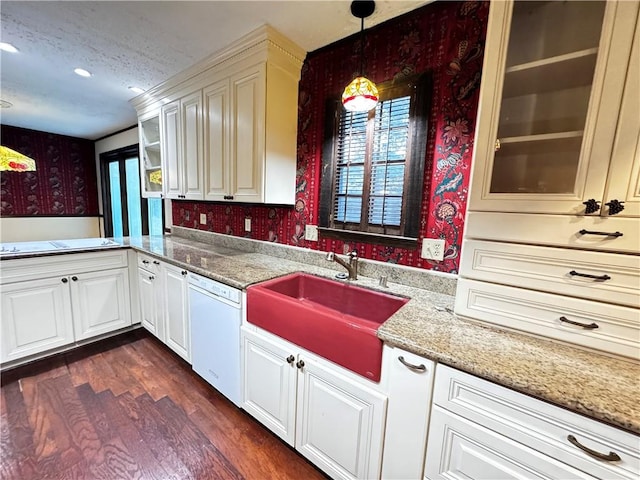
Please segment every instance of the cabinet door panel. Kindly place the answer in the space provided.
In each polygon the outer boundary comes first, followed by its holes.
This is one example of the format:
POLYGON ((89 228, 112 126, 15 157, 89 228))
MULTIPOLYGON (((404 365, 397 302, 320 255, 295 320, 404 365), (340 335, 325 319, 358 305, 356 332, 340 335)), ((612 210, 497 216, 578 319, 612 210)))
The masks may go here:
POLYGON ((15 283, 2 286, 1 302, 2 312, 1 330, 2 336, 2 350, 0 358, 2 362, 14 360, 54 348, 73 343, 74 338, 71 303, 68 283, 63 283, 59 277, 15 283))
POLYGON ((264 134, 265 126, 264 112, 265 84, 265 69, 263 64, 240 73, 231 79, 233 92, 234 118, 233 117, 234 147, 233 156, 234 170, 232 175, 234 178, 232 195, 236 201, 250 201, 261 202, 263 193, 264 134))
POLYGON ((389 395, 382 474, 382 479, 417 479, 423 476, 424 461, 435 364, 430 360, 400 349, 385 346, 383 363, 384 375, 388 373, 389 383, 389 395), (423 366, 424 370, 408 368, 404 362, 417 367, 423 366))
POLYGON ((180 141, 180 122, 179 101, 175 101, 165 105, 162 109, 161 121, 162 137, 163 182, 166 196, 174 199, 178 198, 182 193, 182 187, 180 163, 181 162, 180 141))
POLYGON ((138 285, 141 313, 141 325, 154 335, 159 336, 158 323, 158 314, 161 307, 156 300, 156 287, 158 279, 155 274, 140 268, 138 270, 138 285))
POLYGON ((621 216, 640 217, 640 116, 639 112, 640 100, 640 16, 636 23, 636 29, 631 57, 622 104, 620 116, 608 178, 607 192, 605 196, 605 203, 615 199, 624 203, 624 210, 617 215, 621 216))
POLYGON ((204 116, 205 148, 204 168, 205 172, 205 187, 204 194, 205 200, 223 200, 225 195, 230 194, 230 170, 229 159, 230 147, 229 143, 230 123, 229 84, 228 80, 224 80, 204 89, 204 116))
POLYGON ((439 479, 484 479, 488 480, 503 479, 578 479, 595 478, 526 447, 481 426, 434 405, 432 411, 425 467, 425 478, 434 480, 439 479))
POLYGON ((165 341, 168 346, 188 362, 191 363, 190 352, 190 328, 188 316, 187 278, 184 270, 164 263, 163 268, 163 283, 165 302, 165 341))
POLYGON ((106 333, 131 325, 131 321, 128 268, 119 269, 88 273, 72 276, 71 291, 73 302, 73 312, 76 340, 80 340, 106 333))
POLYGON ((357 478, 378 478, 380 473, 382 446, 387 400, 385 396, 375 391, 356 384, 332 369, 326 368, 318 362, 306 357, 301 359, 305 362, 298 385, 298 407, 296 423, 296 449, 320 468, 334 478, 352 479, 357 478))
POLYGON ((203 142, 202 135, 202 96, 200 91, 181 99, 181 116, 182 128, 181 132, 182 148, 182 177, 184 184, 183 193, 187 199, 201 200, 203 197, 203 173, 202 146, 203 142))
POLYGON ((288 363, 286 359, 295 354, 293 348, 287 348, 286 344, 280 345, 244 331, 244 409, 265 425, 272 431, 290 445, 294 446, 296 397, 296 385, 297 371, 293 363, 288 363))

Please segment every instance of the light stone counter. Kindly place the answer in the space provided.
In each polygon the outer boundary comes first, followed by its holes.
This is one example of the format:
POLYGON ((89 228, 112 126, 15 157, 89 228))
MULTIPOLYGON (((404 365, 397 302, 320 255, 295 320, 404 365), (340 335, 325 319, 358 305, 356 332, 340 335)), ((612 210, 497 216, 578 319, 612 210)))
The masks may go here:
MULTIPOLYGON (((640 433, 640 363, 613 357, 564 344, 458 318, 451 313, 455 291, 455 277, 362 260, 361 275, 355 285, 405 296, 412 299, 378 329, 378 337, 391 346, 396 346, 524 393, 636 433, 640 433), (388 288, 378 287, 379 275, 388 276, 388 288)), ((324 259, 325 253, 175 227, 180 236, 130 238, 119 240, 122 244, 237 288, 244 289, 252 284, 297 271, 302 271, 331 278, 344 268, 324 259)))
MULTIPOLYGON (((455 286, 450 276, 422 274, 396 267, 388 270, 374 262, 361 261, 363 275, 354 284, 410 297, 410 301, 379 328, 378 337, 387 343, 459 369, 521 392, 640 434, 640 363, 613 357, 564 344, 458 318, 452 314, 455 286), (387 289, 379 288, 377 279, 382 273, 390 279, 387 289)), ((153 249, 152 240, 144 239, 129 242, 133 247, 154 254, 196 272, 239 288, 296 271, 303 271, 331 278, 343 267, 326 261, 323 253, 183 229, 179 233, 188 237, 165 237, 153 249)))

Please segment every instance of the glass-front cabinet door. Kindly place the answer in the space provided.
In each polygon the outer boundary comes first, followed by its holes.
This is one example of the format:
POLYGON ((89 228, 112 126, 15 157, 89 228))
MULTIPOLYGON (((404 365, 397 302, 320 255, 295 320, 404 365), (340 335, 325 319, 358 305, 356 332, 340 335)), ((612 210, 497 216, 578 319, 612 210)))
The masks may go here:
POLYGON ((160 139, 159 113, 156 113, 150 117, 139 121, 140 153, 140 167, 142 196, 146 198, 158 197, 162 197, 162 169, 160 139))
POLYGON ((616 132, 634 32, 637 26, 638 2, 592 1, 517 1, 513 2, 492 2, 486 46, 474 160, 474 169, 469 210, 572 214, 607 214, 608 208, 585 212, 588 200, 593 199, 592 205, 603 206, 606 181, 616 132))

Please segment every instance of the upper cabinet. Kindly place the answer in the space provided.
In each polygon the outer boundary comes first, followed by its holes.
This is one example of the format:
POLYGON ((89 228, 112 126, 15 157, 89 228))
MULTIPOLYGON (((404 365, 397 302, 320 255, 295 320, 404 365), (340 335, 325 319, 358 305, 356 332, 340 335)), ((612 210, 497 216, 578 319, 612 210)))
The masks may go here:
POLYGON ((161 125, 163 135, 162 154, 164 160, 165 192, 167 198, 178 199, 203 200, 203 164, 202 99, 202 92, 198 91, 162 106, 161 125))
POLYGON ((162 190, 168 198, 181 199, 281 204, 294 204, 295 197, 298 85, 305 52, 269 26, 265 25, 194 66, 132 100, 140 118, 152 111, 160 111, 160 121, 163 180, 162 190))
POLYGON ((483 74, 471 193, 469 207, 470 211, 488 211, 611 216, 639 216, 638 138, 640 130, 637 112, 638 100, 638 2, 592 1, 560 2, 492 2, 486 44, 487 53, 483 74))
POLYGON ((139 133, 139 149, 141 185, 141 190, 142 196, 146 198, 162 196, 162 163, 160 133, 160 118, 157 110, 144 117, 140 118, 138 123, 139 133))

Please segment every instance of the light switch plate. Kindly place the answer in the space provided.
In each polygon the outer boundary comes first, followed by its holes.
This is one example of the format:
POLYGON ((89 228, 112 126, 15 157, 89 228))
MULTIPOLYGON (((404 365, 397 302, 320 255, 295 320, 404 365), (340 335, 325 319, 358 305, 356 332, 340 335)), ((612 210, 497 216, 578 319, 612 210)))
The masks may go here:
POLYGON ((426 238, 423 239, 421 255, 422 258, 439 261, 443 261, 444 255, 445 239, 438 239, 426 238))
POLYGON ((206 214, 202 213, 200 215, 200 224, 205 225, 207 220, 206 214))
POLYGON ((245 218, 244 223, 244 230, 247 232, 251 232, 251 218, 245 218))
POLYGON ((310 241, 318 241, 318 229, 317 225, 306 225, 305 228, 305 240, 310 241))

